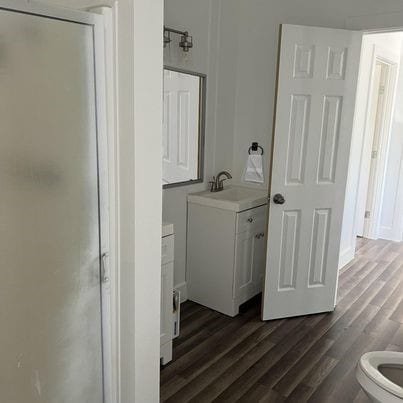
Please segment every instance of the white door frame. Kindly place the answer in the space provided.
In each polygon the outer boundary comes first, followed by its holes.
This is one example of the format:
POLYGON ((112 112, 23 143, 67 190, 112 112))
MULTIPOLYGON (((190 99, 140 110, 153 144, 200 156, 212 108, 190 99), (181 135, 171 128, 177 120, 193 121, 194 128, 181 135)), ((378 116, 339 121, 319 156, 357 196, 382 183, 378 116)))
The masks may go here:
POLYGON ((371 104, 374 93, 374 81, 375 69, 377 61, 385 64, 390 67, 385 103, 385 110, 382 117, 383 122, 380 135, 379 146, 379 152, 376 164, 376 171, 374 181, 372 203, 373 206, 371 219, 367 228, 364 227, 363 235, 368 238, 377 239, 378 235, 382 208, 382 199, 384 187, 384 183, 391 130, 393 113, 393 107, 395 99, 396 91, 399 55, 395 55, 379 46, 375 45, 373 51, 368 96, 366 111, 364 133, 362 145, 362 154, 360 168, 355 221, 355 229, 356 233, 361 232, 359 228, 363 222, 363 218, 365 214, 368 190, 369 172, 367 168, 371 163, 371 156, 373 133, 371 129, 370 115, 371 104))
POLYGON ((117 326, 118 308, 115 297, 118 291, 117 285, 116 254, 116 237, 115 233, 116 223, 115 214, 110 214, 110 207, 115 207, 115 192, 108 189, 115 189, 115 148, 110 146, 115 143, 115 131, 111 131, 112 126, 107 122, 107 112, 109 119, 115 111, 107 111, 106 94, 104 16, 86 12, 49 5, 32 0, 27 0, 16 4, 16 0, 0 0, 0 9, 57 19, 92 26, 94 35, 95 100, 96 104, 96 117, 98 152, 100 219, 101 255, 106 254, 107 259, 101 262, 101 268, 104 267, 103 277, 110 281, 101 283, 102 303, 103 372, 104 398, 106 403, 111 403, 116 401, 119 385, 117 376, 120 363, 118 345, 118 330, 117 326))
POLYGON ((102 136, 104 143, 99 145, 103 153, 103 167, 108 168, 102 172, 105 182, 108 186, 104 193, 107 199, 104 205, 108 207, 103 216, 108 222, 109 236, 104 235, 109 242, 103 250, 107 251, 105 271, 104 275, 109 279, 102 286, 102 300, 104 364, 104 376, 105 402, 119 402, 119 369, 120 365, 119 324, 119 279, 117 254, 119 249, 117 233, 117 196, 118 189, 117 168, 117 118, 118 114, 117 101, 117 76, 115 63, 106 63, 106 59, 116 61, 117 53, 116 45, 117 23, 117 0, 112 7, 102 6, 88 9, 89 12, 103 15, 101 30, 97 33, 102 36, 103 54, 99 61, 102 68, 99 85, 103 92, 101 96, 105 113, 104 121, 106 134, 102 136))

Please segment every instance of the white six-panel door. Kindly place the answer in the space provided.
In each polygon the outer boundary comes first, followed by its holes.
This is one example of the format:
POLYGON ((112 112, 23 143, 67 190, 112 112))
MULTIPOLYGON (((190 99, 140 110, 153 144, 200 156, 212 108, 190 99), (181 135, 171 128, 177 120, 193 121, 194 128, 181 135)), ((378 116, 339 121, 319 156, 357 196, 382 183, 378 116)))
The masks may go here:
POLYGON ((355 98, 361 43, 361 34, 343 30, 287 25, 283 25, 282 29, 274 142, 268 236, 267 262, 262 316, 265 320, 334 310, 337 284, 339 250, 355 98))

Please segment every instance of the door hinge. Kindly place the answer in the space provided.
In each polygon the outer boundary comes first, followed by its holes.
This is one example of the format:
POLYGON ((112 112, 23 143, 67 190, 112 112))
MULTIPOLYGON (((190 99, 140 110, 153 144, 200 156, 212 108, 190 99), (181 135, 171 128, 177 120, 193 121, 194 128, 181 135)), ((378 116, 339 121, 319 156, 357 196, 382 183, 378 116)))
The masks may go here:
POLYGON ((365 216, 366 220, 367 218, 371 218, 371 211, 365 211, 365 216))
POLYGON ((381 95, 385 93, 385 86, 380 86, 379 89, 379 94, 381 95))
POLYGON ((371 156, 372 159, 376 159, 378 156, 378 152, 379 151, 376 150, 372 151, 371 156))

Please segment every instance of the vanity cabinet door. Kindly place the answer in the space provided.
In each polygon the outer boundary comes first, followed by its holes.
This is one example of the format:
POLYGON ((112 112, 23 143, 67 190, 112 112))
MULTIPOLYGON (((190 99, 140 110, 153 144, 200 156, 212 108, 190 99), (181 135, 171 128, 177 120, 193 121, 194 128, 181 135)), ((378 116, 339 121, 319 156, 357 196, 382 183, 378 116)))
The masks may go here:
POLYGON ((173 335, 172 324, 173 300, 173 262, 171 262, 166 264, 162 265, 161 276, 161 312, 160 335, 160 340, 161 346, 166 343, 172 340, 173 335))
POLYGON ((234 296, 238 303, 241 304, 262 291, 262 287, 263 276, 265 265, 265 250, 266 246, 265 227, 265 220, 262 219, 261 222, 244 232, 237 234, 236 240, 235 271, 235 283, 234 296))

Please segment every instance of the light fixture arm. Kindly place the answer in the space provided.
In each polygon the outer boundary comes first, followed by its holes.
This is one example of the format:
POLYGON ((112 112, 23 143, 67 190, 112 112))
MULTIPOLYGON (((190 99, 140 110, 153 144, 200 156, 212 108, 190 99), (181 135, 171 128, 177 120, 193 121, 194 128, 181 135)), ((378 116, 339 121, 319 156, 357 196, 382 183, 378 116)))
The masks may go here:
POLYGON ((172 28, 170 28, 166 26, 164 26, 164 32, 169 32, 174 33, 180 35, 186 35, 186 36, 188 35, 188 31, 182 31, 172 28))

